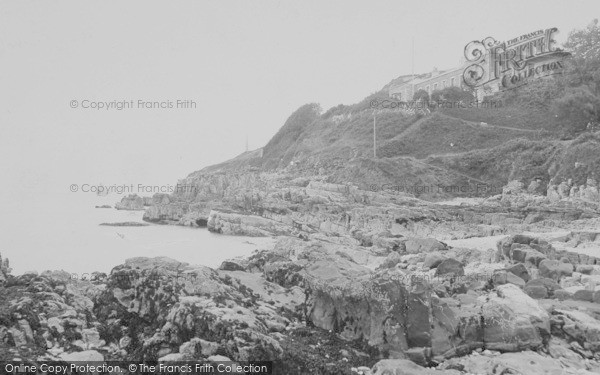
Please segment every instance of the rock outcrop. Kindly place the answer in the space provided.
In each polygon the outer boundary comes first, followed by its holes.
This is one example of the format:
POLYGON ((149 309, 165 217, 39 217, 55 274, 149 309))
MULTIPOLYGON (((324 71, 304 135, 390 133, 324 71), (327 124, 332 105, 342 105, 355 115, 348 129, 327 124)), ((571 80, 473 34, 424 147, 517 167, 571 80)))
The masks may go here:
POLYGON ((594 179, 588 178, 585 184, 579 185, 575 184, 572 180, 563 181, 557 184, 550 183, 548 187, 547 194, 548 199, 553 202, 558 202, 565 199, 578 200, 594 203, 600 203, 600 194, 598 188, 598 182, 594 179))
POLYGON ((177 184, 191 187, 154 200, 143 218, 148 221, 189 226, 206 226, 210 215, 218 216, 223 231, 231 227, 239 230, 240 222, 247 221, 258 226, 257 230, 244 226, 250 232, 261 232, 261 226, 274 225, 291 226, 296 232, 309 233, 319 232, 328 234, 372 236, 383 232, 417 238, 432 237, 443 239, 461 238, 486 235, 502 234, 513 227, 522 229, 524 225, 542 225, 549 222, 576 220, 587 214, 577 207, 560 209, 537 200, 525 201, 518 210, 507 210, 505 205, 514 206, 510 199, 495 200, 491 198, 481 206, 454 207, 434 205, 414 198, 409 194, 386 191, 370 191, 351 184, 336 184, 324 182, 327 176, 298 177, 294 174, 260 172, 254 171, 236 172, 215 170, 208 172, 196 172, 177 184), (270 220, 276 224, 266 223, 258 218, 270 220))
POLYGON ((139 196, 136 194, 130 194, 130 195, 123 197, 120 202, 115 203, 115 208, 119 210, 143 210, 145 207, 145 202, 144 198, 139 196))

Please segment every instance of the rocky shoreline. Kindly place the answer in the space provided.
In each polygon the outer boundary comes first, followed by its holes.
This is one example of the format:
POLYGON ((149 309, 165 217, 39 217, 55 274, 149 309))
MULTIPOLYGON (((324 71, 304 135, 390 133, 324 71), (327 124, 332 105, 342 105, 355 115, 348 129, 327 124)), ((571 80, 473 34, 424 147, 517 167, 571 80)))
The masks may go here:
POLYGON ((600 372, 600 259, 593 256, 600 247, 598 203, 569 196, 559 199, 533 194, 516 183, 509 184, 501 195, 455 205, 426 202, 404 194, 367 191, 353 186, 328 183, 321 178, 291 178, 284 174, 216 173, 189 177, 184 183, 194 185, 193 194, 157 195, 150 199, 127 198, 127 202, 147 203, 145 221, 204 227, 216 233, 252 236, 275 236, 277 240, 271 247, 258 249, 249 257, 225 261, 217 270, 164 258, 133 258, 114 268, 109 275, 95 274, 91 280, 78 280, 61 271, 11 276, 8 262, 4 260, 0 280, 0 334, 1 358, 31 361, 76 359, 160 361, 273 360, 276 374, 551 374, 583 374, 600 372))

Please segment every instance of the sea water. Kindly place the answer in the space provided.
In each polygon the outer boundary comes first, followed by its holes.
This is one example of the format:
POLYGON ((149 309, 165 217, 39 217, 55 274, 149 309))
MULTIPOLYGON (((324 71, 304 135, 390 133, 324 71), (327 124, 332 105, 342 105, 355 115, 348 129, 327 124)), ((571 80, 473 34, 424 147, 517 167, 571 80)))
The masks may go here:
POLYGON ((155 224, 139 227, 115 227, 98 225, 102 223, 127 222, 142 222, 143 211, 129 211, 94 207, 106 204, 113 206, 122 196, 114 195, 100 197, 93 194, 66 194, 58 197, 33 195, 9 202, 0 218, 2 237, 0 241, 0 253, 3 258, 8 258, 14 275, 29 271, 64 270, 70 273, 81 274, 97 271, 108 273, 114 267, 133 257, 151 257, 166 256, 186 263, 218 267, 224 260, 248 254, 273 242, 271 238, 229 236, 211 233, 207 229, 155 224))

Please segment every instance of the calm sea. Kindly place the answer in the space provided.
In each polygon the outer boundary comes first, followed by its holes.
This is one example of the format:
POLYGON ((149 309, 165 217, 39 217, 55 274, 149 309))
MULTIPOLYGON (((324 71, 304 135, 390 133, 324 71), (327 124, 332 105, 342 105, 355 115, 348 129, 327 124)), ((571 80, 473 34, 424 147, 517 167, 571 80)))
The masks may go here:
POLYGON ((227 236, 210 233, 205 229, 160 225, 153 225, 142 227, 111 227, 98 225, 105 222, 142 221, 143 211, 121 211, 114 209, 98 209, 96 205, 108 204, 114 207, 114 203, 120 200, 120 196, 99 197, 92 194, 66 194, 58 196, 45 196, 33 195, 9 202, 0 218, 2 233, 0 252, 3 258, 8 258, 15 275, 28 271, 59 270, 80 274, 96 271, 109 272, 113 267, 122 263, 128 258, 142 256, 150 257, 165 256, 188 263, 216 267, 224 260, 251 253, 262 246, 272 243, 273 239, 227 236))

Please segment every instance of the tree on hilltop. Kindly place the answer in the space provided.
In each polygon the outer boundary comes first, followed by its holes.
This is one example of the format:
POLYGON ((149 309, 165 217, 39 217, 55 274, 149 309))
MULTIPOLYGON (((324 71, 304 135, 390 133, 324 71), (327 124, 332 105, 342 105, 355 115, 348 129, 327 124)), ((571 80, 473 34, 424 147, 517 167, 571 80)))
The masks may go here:
POLYGON ((572 58, 567 61, 566 71, 561 80, 564 87, 564 95, 555 101, 555 107, 558 116, 571 124, 573 131, 580 131, 586 128, 595 128, 600 122, 600 27, 596 18, 586 28, 570 32, 567 42, 563 45, 572 53, 572 58))
POLYGON ((428 92, 423 89, 419 89, 421 90, 416 91, 414 95, 413 96, 413 100, 416 102, 421 101, 427 104, 429 103, 429 96, 428 92))

